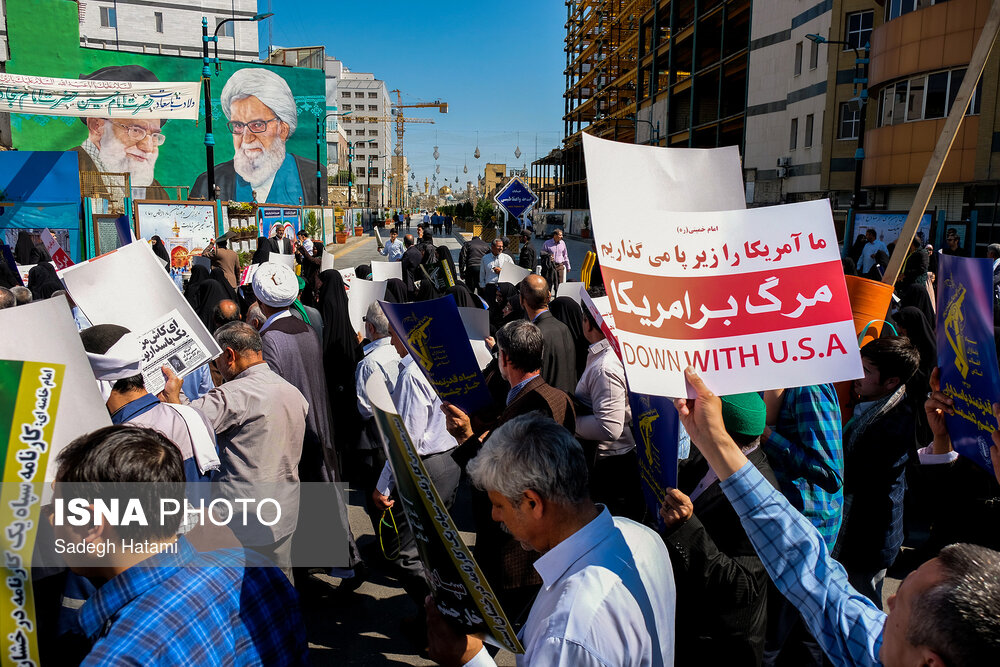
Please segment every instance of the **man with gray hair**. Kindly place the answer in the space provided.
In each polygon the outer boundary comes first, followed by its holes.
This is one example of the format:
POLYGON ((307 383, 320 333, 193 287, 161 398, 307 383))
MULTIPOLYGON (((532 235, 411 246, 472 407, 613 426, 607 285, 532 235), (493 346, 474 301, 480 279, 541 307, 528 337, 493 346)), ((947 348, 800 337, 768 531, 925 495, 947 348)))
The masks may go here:
MULTIPOLYGON (((233 139, 234 159, 217 166, 214 173, 220 199, 250 202, 256 192, 256 201, 283 204, 317 204, 317 195, 325 197, 325 193, 316 193, 317 171, 324 171, 315 161, 286 153, 286 142, 295 132, 297 124, 297 110, 293 93, 283 78, 273 71, 259 67, 247 67, 234 73, 223 87, 220 103, 233 139)), ((193 198, 208 196, 207 172, 197 178, 191 192, 193 198)))
POLYGON ((16 301, 16 305, 26 305, 32 302, 33 297, 31 292, 27 287, 21 286, 14 286, 10 290, 16 301))
MULTIPOLYGON (((526 651, 518 660, 518 665, 672 665, 674 657, 674 619, 676 592, 669 556, 661 538, 653 530, 630 520, 612 516, 605 507, 593 504, 589 496, 587 466, 582 448, 568 431, 545 416, 529 415, 516 418, 497 429, 467 468, 472 483, 489 494, 494 516, 524 548, 542 553, 533 566, 544 582, 519 636, 526 651)), ((458 634, 427 597, 429 653, 441 664, 494 665, 479 637, 458 634)))
MULTIPOLYGON (((371 342, 364 347, 364 358, 358 363, 355 374, 358 410, 363 420, 362 434, 356 451, 351 453, 348 463, 349 475, 357 483, 363 483, 363 488, 374 488, 386 461, 367 392, 367 381, 375 374, 384 381, 386 388, 391 395, 395 388, 399 373, 401 358, 390 340, 390 325, 379 303, 375 302, 370 305, 364 318, 366 336, 371 342)), ((370 511, 374 509, 373 503, 368 503, 370 511)))
POLYGON ((16 297, 15 296, 10 289, 0 287, 0 309, 10 308, 17 305, 16 297))

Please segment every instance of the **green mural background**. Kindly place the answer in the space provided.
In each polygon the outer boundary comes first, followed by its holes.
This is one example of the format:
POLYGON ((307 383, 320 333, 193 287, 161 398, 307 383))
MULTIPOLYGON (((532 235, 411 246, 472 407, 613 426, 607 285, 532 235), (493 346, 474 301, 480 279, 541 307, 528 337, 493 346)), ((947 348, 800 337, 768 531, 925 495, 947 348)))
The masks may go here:
MULTIPOLYGON (((139 65, 150 70, 162 81, 200 81, 203 62, 198 58, 131 53, 80 47, 78 4, 64 0, 7 0, 7 21, 10 55, 6 70, 10 73, 68 78, 75 78, 110 65, 139 65)), ((234 155, 233 143, 218 98, 232 73, 245 67, 261 67, 276 72, 286 81, 295 97, 298 114, 298 127, 285 145, 288 152, 312 160, 316 157, 316 116, 327 112, 323 70, 229 62, 223 61, 221 73, 211 80, 216 165, 229 161, 234 155)), ((198 121, 174 120, 165 123, 162 130, 167 140, 160 148, 155 168, 155 179, 164 186, 191 186, 206 169, 204 138, 204 102, 202 98, 198 121)), ((12 145, 19 150, 70 150, 80 145, 87 137, 86 127, 80 118, 19 114, 11 114, 12 145)), ((321 143, 320 164, 326 165, 326 141, 321 143)))

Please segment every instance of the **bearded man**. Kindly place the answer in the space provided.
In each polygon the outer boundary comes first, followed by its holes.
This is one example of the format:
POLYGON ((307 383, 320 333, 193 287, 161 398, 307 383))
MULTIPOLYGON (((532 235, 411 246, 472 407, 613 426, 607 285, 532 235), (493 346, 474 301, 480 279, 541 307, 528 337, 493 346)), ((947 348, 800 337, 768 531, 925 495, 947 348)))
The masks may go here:
MULTIPOLYGON (((294 97, 288 85, 278 74, 264 68, 244 68, 233 74, 223 88, 220 98, 220 103, 233 139, 234 159, 215 167, 215 177, 220 199, 250 202, 256 192, 256 201, 280 204, 312 203, 316 201, 316 178, 318 166, 315 161, 286 153, 286 142, 295 131, 297 124, 297 111, 294 97)), ((198 176, 191 192, 192 197, 207 197, 207 173, 198 176)))
MULTIPOLYGON (((79 146, 73 149, 79 154, 80 170, 110 173, 129 173, 133 199, 169 200, 165 190, 154 178, 154 171, 159 149, 166 139, 161 132, 162 120, 145 118, 81 118, 88 128, 88 138, 79 146)), ((128 65, 106 67, 79 78, 87 80, 158 82, 158 78, 149 70, 140 66, 128 65)), ((109 187, 114 183, 107 177, 104 181, 105 187, 109 187)))

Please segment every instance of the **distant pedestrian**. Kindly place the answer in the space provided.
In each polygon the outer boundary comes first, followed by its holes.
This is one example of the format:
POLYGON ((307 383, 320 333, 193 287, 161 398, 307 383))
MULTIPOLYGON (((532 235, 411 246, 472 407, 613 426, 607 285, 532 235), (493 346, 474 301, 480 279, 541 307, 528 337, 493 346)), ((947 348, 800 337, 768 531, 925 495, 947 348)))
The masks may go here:
POLYGON ((531 244, 531 233, 525 228, 521 233, 521 248, 518 263, 520 267, 533 271, 536 267, 537 253, 535 249, 531 244))
POLYGON ((571 268, 567 247, 563 237, 563 233, 561 229, 556 229, 551 239, 543 244, 543 250, 551 254, 552 260, 556 275, 556 279, 551 288, 558 289, 559 285, 566 281, 569 272, 571 268))
POLYGON ((452 233, 453 221, 453 216, 449 214, 444 217, 444 223, 445 233, 450 235, 452 233))

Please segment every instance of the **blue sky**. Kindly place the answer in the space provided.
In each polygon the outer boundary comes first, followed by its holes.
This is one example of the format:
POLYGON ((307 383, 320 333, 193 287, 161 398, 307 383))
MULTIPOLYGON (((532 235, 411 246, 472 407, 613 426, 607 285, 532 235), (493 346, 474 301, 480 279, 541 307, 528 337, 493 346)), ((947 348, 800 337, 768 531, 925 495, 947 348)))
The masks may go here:
POLYGON ((565 5, 557 0, 511 0, 495 3, 463 0, 348 2, 309 0, 260 0, 261 11, 274 11, 269 30, 274 47, 325 45, 328 54, 341 59, 352 71, 369 72, 386 81, 388 88, 402 90, 404 104, 440 99, 450 104, 447 116, 434 109, 407 109, 407 115, 436 120, 436 124, 407 124, 403 148, 420 182, 433 175, 435 163, 441 166, 438 185, 446 176, 454 188, 456 174, 461 188, 489 161, 505 163, 510 167, 531 163, 537 153, 540 157, 559 144, 562 136, 565 5), (482 158, 474 160, 477 133, 482 158), (432 153, 437 144, 441 157, 435 162, 432 153), (522 150, 520 160, 513 157, 516 145, 522 150), (461 171, 467 162, 470 173, 461 171))

